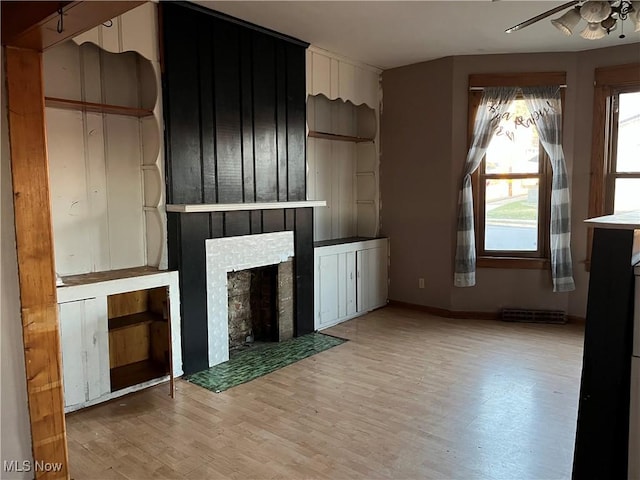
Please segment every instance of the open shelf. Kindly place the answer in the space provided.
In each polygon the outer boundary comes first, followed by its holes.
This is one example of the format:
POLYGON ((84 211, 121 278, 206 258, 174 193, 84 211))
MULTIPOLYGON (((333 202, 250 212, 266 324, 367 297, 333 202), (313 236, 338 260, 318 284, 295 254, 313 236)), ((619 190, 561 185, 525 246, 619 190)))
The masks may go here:
POLYGON ((154 321, 164 321, 161 315, 148 311, 114 318, 109 318, 108 323, 108 327, 109 331, 117 330, 140 324, 149 324, 154 321))
POLYGON ((70 110, 78 110, 87 112, 113 114, 137 117, 144 117, 153 115, 153 111, 151 110, 125 106, 105 104, 80 101, 53 97, 45 97, 45 106, 54 108, 58 108, 70 110))
POLYGON ((111 391, 116 391, 151 380, 162 377, 169 374, 168 366, 150 359, 146 360, 117 367, 110 370, 111 391))
POLYGON ((329 133, 314 131, 309 131, 308 136, 311 137, 331 140, 351 142, 359 143, 366 142, 371 142, 375 139, 372 138, 351 136, 329 133))

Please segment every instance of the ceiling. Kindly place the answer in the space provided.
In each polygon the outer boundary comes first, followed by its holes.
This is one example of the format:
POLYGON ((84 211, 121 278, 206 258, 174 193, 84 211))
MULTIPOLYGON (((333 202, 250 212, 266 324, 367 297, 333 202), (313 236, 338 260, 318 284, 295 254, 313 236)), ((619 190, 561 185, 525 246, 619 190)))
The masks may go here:
POLYGON ((640 61, 640 33, 633 33, 629 19, 625 24, 625 40, 618 39, 620 28, 604 39, 589 41, 576 34, 568 38, 549 23, 550 18, 557 18, 558 14, 512 34, 504 34, 505 29, 552 8, 561 5, 563 1, 484 0, 464 1, 237 1, 196 1, 196 3, 264 27, 307 41, 313 45, 361 62, 386 69, 453 55, 467 55, 509 53, 577 51, 638 42, 638 56, 640 61))

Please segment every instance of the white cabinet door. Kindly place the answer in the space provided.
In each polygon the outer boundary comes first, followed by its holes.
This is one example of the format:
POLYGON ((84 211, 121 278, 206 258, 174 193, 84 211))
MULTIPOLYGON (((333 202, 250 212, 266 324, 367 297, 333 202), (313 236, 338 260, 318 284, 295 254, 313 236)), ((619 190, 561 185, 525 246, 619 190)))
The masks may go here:
POLYGON ((386 242, 383 242, 381 246, 373 248, 369 248, 357 251, 357 308, 358 312, 365 312, 387 304, 387 251, 386 242))
POLYGON ((110 392, 110 382, 107 308, 106 297, 99 297, 59 304, 59 310, 63 372, 64 394, 66 407, 96 399, 110 392))
POLYGON ((388 297, 388 252, 387 243, 385 240, 380 247, 369 250, 369 271, 370 273, 368 287, 369 287, 370 309, 377 308, 386 305, 388 297))
POLYGON ((318 310, 317 323, 316 328, 321 328, 336 322, 339 317, 338 312, 338 297, 339 293, 338 284, 338 260, 339 254, 332 254, 328 255, 323 255, 319 256, 317 265, 318 271, 318 283, 316 287, 319 292, 319 305, 315 306, 318 310))
POLYGON ((338 274, 337 278, 338 292, 338 318, 341 319, 356 313, 356 290, 355 273, 356 267, 355 252, 346 252, 338 254, 338 274))
POLYGON ((317 282, 316 287, 317 293, 316 329, 328 327, 356 313, 356 303, 355 252, 349 252, 322 254, 317 256, 316 266, 317 272, 317 282))

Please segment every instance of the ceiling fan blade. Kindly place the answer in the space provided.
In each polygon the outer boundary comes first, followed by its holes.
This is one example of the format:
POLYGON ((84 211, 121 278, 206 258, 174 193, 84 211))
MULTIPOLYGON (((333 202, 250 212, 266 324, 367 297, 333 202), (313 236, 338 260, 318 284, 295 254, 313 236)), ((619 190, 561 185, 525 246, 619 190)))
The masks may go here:
POLYGON ((505 30, 505 33, 511 33, 519 30, 561 11, 580 3, 580 0, 573 0, 566 3, 529 19, 505 30))

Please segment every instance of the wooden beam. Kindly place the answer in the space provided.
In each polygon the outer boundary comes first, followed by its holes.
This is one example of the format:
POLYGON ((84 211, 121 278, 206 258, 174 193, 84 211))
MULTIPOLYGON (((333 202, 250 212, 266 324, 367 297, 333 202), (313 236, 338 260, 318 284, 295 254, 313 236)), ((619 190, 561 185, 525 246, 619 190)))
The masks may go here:
POLYGON ((9 127, 18 265, 26 372, 33 454, 34 461, 62 465, 59 472, 35 471, 35 478, 49 479, 68 478, 68 461, 62 381, 60 344, 49 186, 49 178, 45 126, 44 95, 42 75, 42 54, 37 51, 6 47, 6 72, 9 118, 9 127))
POLYGON ((5 0, 0 4, 2 11, 1 26, 2 30, 1 35, 3 45, 10 44, 11 40, 17 37, 35 25, 42 23, 52 16, 55 15, 59 8, 64 7, 71 2, 67 1, 60 2, 52 1, 30 1, 26 2, 10 0, 5 0))
POLYGON ((8 45, 41 51, 53 46, 87 31, 146 2, 143 1, 84 1, 62 2, 2 1, 2 41, 3 45, 8 45), (9 26, 15 23, 17 26, 5 32, 5 25, 9 26), (63 13, 61 23, 57 8, 62 8, 63 13), (43 3, 50 3, 49 8, 41 7, 43 3))

